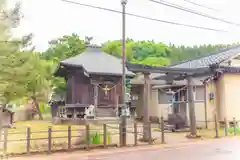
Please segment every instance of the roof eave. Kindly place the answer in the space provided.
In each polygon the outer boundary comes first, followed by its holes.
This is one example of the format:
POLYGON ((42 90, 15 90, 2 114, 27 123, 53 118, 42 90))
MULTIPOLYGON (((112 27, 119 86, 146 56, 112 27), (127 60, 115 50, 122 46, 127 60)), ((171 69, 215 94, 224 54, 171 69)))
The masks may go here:
MULTIPOLYGON (((89 74, 96 75, 100 75, 113 76, 122 76, 122 74, 120 73, 113 73, 99 72, 89 72, 89 74)), ((126 74, 126 77, 129 78, 134 78, 135 76, 135 74, 126 74)))
POLYGON ((70 64, 66 63, 60 62, 60 64, 59 64, 57 69, 54 74, 54 76, 61 77, 65 77, 59 72, 63 71, 63 72, 67 69, 64 67, 70 67, 79 68, 83 69, 85 75, 88 76, 89 76, 89 74, 85 68, 81 65, 70 64))

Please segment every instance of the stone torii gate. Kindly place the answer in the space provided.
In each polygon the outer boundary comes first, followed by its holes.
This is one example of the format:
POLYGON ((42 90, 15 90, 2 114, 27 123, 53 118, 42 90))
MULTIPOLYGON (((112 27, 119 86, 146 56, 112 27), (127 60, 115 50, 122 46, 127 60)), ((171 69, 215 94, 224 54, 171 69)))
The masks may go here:
POLYGON ((209 74, 213 73, 212 69, 209 67, 195 69, 181 68, 158 67, 148 66, 139 64, 135 64, 127 63, 127 66, 128 70, 137 73, 142 73, 144 76, 144 97, 147 97, 142 101, 144 101, 143 114, 144 114, 143 119, 144 123, 143 128, 143 140, 148 142, 149 138, 148 132, 149 114, 149 109, 151 96, 150 94, 151 90, 150 77, 150 73, 159 73, 166 74, 161 77, 161 80, 166 80, 167 82, 175 80, 178 80, 187 79, 188 99, 189 114, 190 122, 190 131, 191 131, 189 136, 193 137, 197 137, 196 123, 194 102, 193 93, 193 82, 192 78, 198 76, 209 74))

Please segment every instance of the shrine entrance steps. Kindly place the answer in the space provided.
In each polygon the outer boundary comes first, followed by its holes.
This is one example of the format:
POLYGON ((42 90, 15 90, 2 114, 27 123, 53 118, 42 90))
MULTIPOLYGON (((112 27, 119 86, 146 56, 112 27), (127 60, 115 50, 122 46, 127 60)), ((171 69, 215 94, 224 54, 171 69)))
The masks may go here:
POLYGON ((104 117, 109 118, 107 117, 112 118, 116 118, 117 116, 117 114, 115 113, 117 113, 115 109, 113 108, 108 108, 100 107, 102 108, 98 107, 100 108, 96 108, 95 112, 96 111, 95 115, 96 113, 96 117, 102 117, 100 118, 104 117))

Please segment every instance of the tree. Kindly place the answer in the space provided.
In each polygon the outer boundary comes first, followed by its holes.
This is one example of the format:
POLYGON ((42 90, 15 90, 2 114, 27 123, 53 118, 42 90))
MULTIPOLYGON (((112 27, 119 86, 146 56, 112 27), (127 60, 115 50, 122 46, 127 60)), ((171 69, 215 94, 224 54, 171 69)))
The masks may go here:
MULTIPOLYGON (((103 51, 109 54, 120 58, 122 55, 122 42, 121 40, 118 40, 114 41, 109 41, 105 43, 104 44, 103 51)), ((128 61, 131 61, 133 57, 133 53, 134 53, 133 49, 135 45, 135 42, 133 40, 127 39, 126 44, 126 56, 128 61)))
POLYGON ((39 114, 39 118, 43 120, 39 107, 39 101, 43 101, 47 102, 48 96, 52 90, 53 74, 53 73, 55 69, 52 62, 41 59, 40 55, 37 53, 28 53, 26 52, 23 54, 28 55, 28 59, 22 67, 21 77, 20 75, 19 77, 19 81, 21 81, 21 85, 24 86, 25 92, 29 98, 30 96, 33 102, 33 103, 39 114))
POLYGON ((7 10, 6 1, 2 0, 0 5, 2 13, 0 21, 0 69, 1 67, 0 74, 0 80, 1 84, 0 91, 1 102, 5 104, 9 102, 10 100, 15 98, 21 95, 22 89, 19 85, 18 75, 22 65, 24 64, 27 59, 27 57, 22 55, 21 53, 21 49, 23 49, 28 45, 31 40, 32 35, 31 34, 20 39, 15 39, 13 38, 11 33, 12 29, 17 27, 19 25, 21 17, 20 7, 21 7, 20 3, 17 3, 13 9, 7 10), (11 91, 8 89, 11 88, 11 91))
POLYGON ((24 89, 20 84, 19 86, 20 82, 18 79, 18 74, 22 65, 23 65, 26 59, 26 57, 22 57, 20 53, 20 50, 24 48, 31 38, 31 35, 24 37, 21 39, 14 39, 12 36, 12 29, 17 27, 19 25, 21 17, 20 7, 21 7, 20 3, 17 3, 13 9, 7 9, 7 3, 5 0, 1 0, 0 3, 0 59, 0 69, 1 67, 0 74, 0 100, 2 105, 0 108, 0 134, 2 131, 2 110, 11 99, 15 99, 16 97, 20 96, 24 89))
MULTIPOLYGON (((150 65, 159 66, 164 66, 169 64, 169 60, 168 59, 170 52, 170 51, 167 46, 162 43, 156 43, 153 41, 142 41, 136 42, 131 39, 128 39, 126 45, 126 50, 127 60, 134 63, 150 65)), ((121 40, 116 40, 118 41, 109 41, 105 43, 103 50, 107 53, 117 57, 121 57, 122 55, 122 44, 121 40)))
MULTIPOLYGON (((42 58, 46 60, 54 60, 60 61, 77 55, 81 53, 86 49, 85 42, 84 40, 81 40, 79 36, 75 34, 71 34, 73 35, 65 35, 55 40, 50 41, 49 44, 50 47, 44 52, 42 54, 42 58)), ((91 37, 86 37, 87 42, 91 41, 91 37)))

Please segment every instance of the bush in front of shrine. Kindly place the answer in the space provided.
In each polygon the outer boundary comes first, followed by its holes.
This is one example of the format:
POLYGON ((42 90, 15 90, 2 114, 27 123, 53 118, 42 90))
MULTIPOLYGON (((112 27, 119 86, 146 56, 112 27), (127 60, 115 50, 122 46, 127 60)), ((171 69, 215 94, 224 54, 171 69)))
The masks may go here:
MULTIPOLYGON (((93 134, 90 134, 90 144, 104 144, 104 135, 97 132, 95 134, 91 133, 93 134)), ((112 142, 112 138, 110 133, 107 133, 107 144, 111 144, 112 142)))
MULTIPOLYGON (((104 137, 103 133, 95 132, 90 132, 90 144, 104 144, 104 137)), ((75 145, 81 145, 86 144, 86 132, 84 131, 80 133, 80 137, 79 137, 72 143, 75 145)), ((109 144, 107 145, 112 144, 112 136, 110 132, 108 132, 107 135, 107 144, 109 144)))

